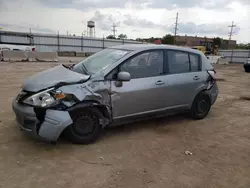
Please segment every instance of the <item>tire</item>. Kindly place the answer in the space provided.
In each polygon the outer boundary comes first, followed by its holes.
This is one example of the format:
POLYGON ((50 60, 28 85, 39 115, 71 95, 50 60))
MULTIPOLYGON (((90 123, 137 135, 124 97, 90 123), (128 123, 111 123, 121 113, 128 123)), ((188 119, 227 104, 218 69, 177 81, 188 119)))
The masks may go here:
POLYGON ((95 142, 99 137, 102 131, 102 128, 100 124, 99 123, 99 118, 97 114, 90 110, 86 110, 79 113, 79 112, 72 115, 73 124, 68 127, 67 128, 65 131, 65 135, 68 140, 75 144, 89 144, 95 142))
POLYGON ((250 69, 245 69, 245 72, 248 73, 250 72, 250 69))
POLYGON ((200 120, 206 117, 208 114, 211 108, 211 101, 209 97, 206 93, 202 92, 195 97, 195 98, 192 105, 190 113, 192 118, 198 120, 200 120))

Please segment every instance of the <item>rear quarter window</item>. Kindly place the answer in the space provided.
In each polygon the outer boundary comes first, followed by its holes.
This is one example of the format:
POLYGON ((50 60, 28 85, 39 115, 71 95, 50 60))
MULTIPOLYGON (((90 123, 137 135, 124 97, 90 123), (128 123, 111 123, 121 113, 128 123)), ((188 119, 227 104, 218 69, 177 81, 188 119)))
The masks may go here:
POLYGON ((193 52, 184 51, 172 50, 166 50, 167 52, 167 57, 168 73, 173 74, 186 73, 190 72, 194 72, 201 71, 201 63, 202 65, 201 59, 202 61, 201 55, 197 54, 193 52))
POLYGON ((190 60, 190 64, 191 72, 194 72, 199 71, 201 66, 200 65, 200 56, 196 54, 190 54, 192 53, 189 54, 190 60))

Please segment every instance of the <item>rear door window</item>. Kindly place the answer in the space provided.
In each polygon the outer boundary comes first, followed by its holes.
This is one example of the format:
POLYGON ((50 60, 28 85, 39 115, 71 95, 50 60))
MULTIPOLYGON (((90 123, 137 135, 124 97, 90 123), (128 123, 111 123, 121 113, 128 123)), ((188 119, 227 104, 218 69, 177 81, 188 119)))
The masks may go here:
POLYGON ((169 73, 172 74, 185 73, 190 71, 189 59, 189 55, 188 53, 179 51, 175 51, 171 50, 172 51, 168 51, 167 54, 168 65, 169 73))
POLYGON ((191 72, 195 72, 200 70, 200 60, 198 55, 194 54, 189 53, 191 54, 189 54, 190 58, 190 62, 191 72))

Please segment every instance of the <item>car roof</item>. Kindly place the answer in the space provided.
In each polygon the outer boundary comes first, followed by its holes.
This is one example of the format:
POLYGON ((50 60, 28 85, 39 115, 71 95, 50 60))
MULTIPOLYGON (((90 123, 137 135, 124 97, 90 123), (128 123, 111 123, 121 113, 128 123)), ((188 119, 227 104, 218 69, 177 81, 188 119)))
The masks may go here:
POLYGON ((189 47, 182 46, 168 45, 149 44, 123 44, 125 45, 120 45, 109 47, 111 48, 127 50, 138 51, 150 50, 155 49, 162 49, 179 50, 184 51, 191 52, 199 54, 202 54, 202 52, 198 50, 193 49, 189 47))

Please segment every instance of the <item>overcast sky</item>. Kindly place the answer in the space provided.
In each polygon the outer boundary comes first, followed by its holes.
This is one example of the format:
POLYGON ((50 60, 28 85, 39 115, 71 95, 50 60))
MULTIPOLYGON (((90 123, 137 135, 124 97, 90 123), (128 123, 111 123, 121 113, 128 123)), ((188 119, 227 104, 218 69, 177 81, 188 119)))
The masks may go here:
POLYGON ((133 0, 135 1, 127 0, 0 0, 0 27, 7 30, 24 31, 29 31, 30 27, 34 32, 51 33, 57 33, 58 31, 63 34, 69 33, 79 35, 86 30, 87 20, 93 20, 96 24, 96 36, 99 37, 110 35, 113 22, 117 24, 117 34, 127 34, 128 38, 149 37, 161 37, 166 34, 173 34, 175 18, 178 11, 179 15, 179 26, 178 34, 183 35, 185 34, 195 36, 207 36, 228 38, 228 34, 229 30, 228 26, 234 21, 237 26, 234 30, 234 34, 233 38, 239 42, 250 42, 250 0, 133 0))

